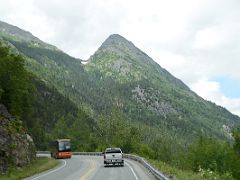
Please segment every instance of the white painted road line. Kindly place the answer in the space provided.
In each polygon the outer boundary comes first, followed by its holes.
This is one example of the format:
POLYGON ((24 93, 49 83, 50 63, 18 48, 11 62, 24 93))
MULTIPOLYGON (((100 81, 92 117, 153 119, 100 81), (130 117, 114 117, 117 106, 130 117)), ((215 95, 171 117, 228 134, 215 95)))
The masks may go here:
POLYGON ((49 171, 46 173, 38 176, 30 180, 35 180, 41 178, 54 172, 58 171, 64 167, 65 167, 67 163, 66 160, 61 160, 65 163, 63 165, 58 168, 51 171, 49 171))
POLYGON ((129 167, 133 174, 136 180, 139 180, 136 174, 131 166, 126 162, 124 163, 129 167))

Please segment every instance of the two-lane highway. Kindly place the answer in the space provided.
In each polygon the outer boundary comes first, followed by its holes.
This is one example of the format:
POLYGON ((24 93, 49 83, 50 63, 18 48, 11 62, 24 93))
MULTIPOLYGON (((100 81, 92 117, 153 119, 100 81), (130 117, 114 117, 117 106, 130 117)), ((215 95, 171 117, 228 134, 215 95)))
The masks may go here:
POLYGON ((108 167, 104 167, 103 160, 103 156, 80 156, 76 155, 69 159, 59 160, 62 161, 61 165, 53 169, 31 177, 24 180, 153 180, 154 178, 142 165, 137 162, 131 160, 125 159, 125 166, 123 167, 119 166, 113 167, 112 166, 108 167))

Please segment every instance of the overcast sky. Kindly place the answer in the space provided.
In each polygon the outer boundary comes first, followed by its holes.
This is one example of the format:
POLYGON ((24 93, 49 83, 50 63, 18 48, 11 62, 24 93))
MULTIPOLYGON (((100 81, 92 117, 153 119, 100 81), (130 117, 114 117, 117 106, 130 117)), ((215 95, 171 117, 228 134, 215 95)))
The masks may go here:
POLYGON ((225 107, 233 113, 240 116, 240 0, 148 0, 144 1, 138 0, 21 0, 0 0, 0 20, 10 23, 31 32, 32 34, 45 41, 56 46, 71 55, 83 59, 88 59, 107 37, 111 34, 119 34, 131 41, 138 47, 144 51, 164 68, 188 85, 191 89, 204 98, 225 107))

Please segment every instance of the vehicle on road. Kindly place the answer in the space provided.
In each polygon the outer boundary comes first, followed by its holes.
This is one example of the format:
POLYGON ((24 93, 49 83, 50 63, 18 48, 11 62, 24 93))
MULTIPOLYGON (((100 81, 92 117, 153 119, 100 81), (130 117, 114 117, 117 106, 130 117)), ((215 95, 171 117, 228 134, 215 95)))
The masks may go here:
POLYGON ((71 150, 71 146, 70 139, 59 139, 55 140, 51 142, 50 143, 49 149, 51 154, 51 157, 58 159, 61 158, 71 158, 72 154, 71 150))
POLYGON ((103 152, 104 156, 104 162, 105 166, 110 165, 119 165, 124 166, 124 161, 123 154, 120 148, 108 148, 103 152))

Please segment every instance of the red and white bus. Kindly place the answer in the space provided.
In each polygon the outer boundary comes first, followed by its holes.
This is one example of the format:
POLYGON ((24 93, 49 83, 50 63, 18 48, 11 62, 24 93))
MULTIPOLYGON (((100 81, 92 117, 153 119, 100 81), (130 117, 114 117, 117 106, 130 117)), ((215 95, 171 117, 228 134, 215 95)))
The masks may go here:
POLYGON ((50 147, 51 157, 58 159, 59 158, 71 158, 72 154, 71 150, 71 146, 70 139, 57 139, 57 140, 50 142, 50 147))

